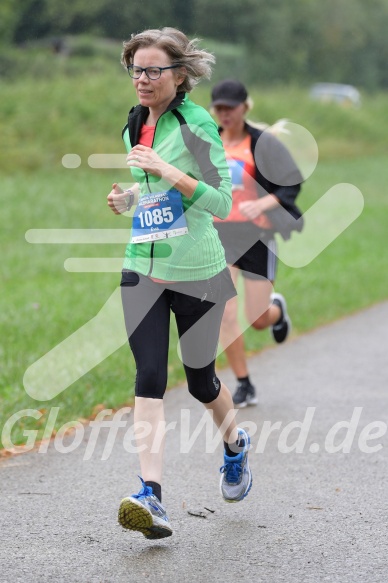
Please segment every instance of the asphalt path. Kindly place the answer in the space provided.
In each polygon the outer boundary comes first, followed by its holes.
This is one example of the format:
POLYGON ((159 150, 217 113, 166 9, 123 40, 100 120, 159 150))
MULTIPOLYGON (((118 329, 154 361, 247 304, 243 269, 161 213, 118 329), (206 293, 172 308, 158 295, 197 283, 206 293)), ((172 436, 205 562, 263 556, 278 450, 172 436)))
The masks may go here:
MULTIPOLYGON (((250 359, 250 369, 259 393, 260 405, 238 411, 238 424, 249 428, 253 437, 250 458, 254 481, 249 497, 237 504, 225 504, 219 493, 219 468, 222 464, 222 448, 202 407, 181 386, 166 393, 166 418, 171 427, 167 434, 163 498, 174 532, 172 537, 158 541, 148 541, 141 534, 123 530, 117 523, 117 510, 121 497, 139 491, 137 455, 131 452, 133 419, 131 411, 121 411, 107 427, 97 424, 76 431, 46 445, 47 452, 32 452, 0 461, 0 582, 75 582, 182 582, 306 582, 375 583, 388 581, 388 509, 387 486, 388 464, 388 372, 387 367, 388 301, 264 351, 250 359)), ((222 380, 234 388, 230 370, 220 371, 222 380)))

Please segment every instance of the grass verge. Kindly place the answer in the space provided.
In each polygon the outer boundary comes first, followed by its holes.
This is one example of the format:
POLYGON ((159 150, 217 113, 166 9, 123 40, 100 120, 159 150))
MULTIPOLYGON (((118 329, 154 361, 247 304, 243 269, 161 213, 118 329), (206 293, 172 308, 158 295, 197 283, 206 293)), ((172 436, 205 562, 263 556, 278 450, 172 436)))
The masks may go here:
MULTIPOLYGON (((91 229, 126 228, 126 218, 114 216, 106 207, 106 195, 113 181, 128 181, 128 171, 94 170, 87 166, 88 155, 95 153, 123 153, 120 131, 129 108, 135 102, 129 79, 116 61, 108 68, 106 61, 95 60, 89 70, 82 61, 70 63, 47 57, 56 68, 49 79, 13 79, 0 87, 0 167, 3 228, 0 237, 3 252, 0 269, 3 283, 0 305, 2 341, 0 349, 0 431, 13 414, 26 409, 39 410, 40 418, 23 417, 15 423, 11 436, 14 443, 26 443, 26 430, 35 430, 41 438, 51 407, 60 407, 55 429, 70 421, 90 416, 98 407, 117 408, 133 397, 134 365, 129 348, 124 345, 50 402, 36 401, 28 396, 23 385, 23 374, 30 365, 94 317, 117 287, 120 275, 116 273, 70 273, 63 268, 68 257, 123 257, 125 244, 72 244, 32 245, 25 240, 25 233, 30 229, 76 228, 91 229), (61 158, 66 153, 77 153, 81 158, 81 167, 72 170, 62 167, 61 158)), ((345 181, 355 184, 363 194, 366 204, 362 215, 309 265, 296 270, 279 263, 276 287, 287 299, 296 335, 385 299, 387 295, 387 256, 377 251, 385 248, 388 169, 386 163, 386 99, 384 95, 366 96, 361 110, 348 110, 311 103, 303 89, 285 88, 266 90, 252 89, 255 106, 249 117, 271 123, 280 118, 288 118, 310 130, 319 144, 320 163, 304 186, 299 203, 305 211, 334 184, 345 181)), ((173 324, 169 366, 169 387, 185 380, 176 352, 176 333, 173 324)), ((245 333, 247 352, 252 353, 272 344, 269 331, 245 333)), ((209 83, 195 90, 193 99, 206 107, 209 102, 209 83)), ((225 357, 221 355, 217 365, 226 366, 225 357)), ((265 391, 265 378, 257 383, 265 391)))
MULTIPOLYGON (((25 443, 24 430, 33 429, 41 436, 51 407, 60 407, 56 428, 69 421, 90 416, 97 406, 115 408, 129 401, 133 395, 134 365, 128 346, 123 346, 50 402, 40 402, 28 397, 23 386, 23 375, 28 366, 95 316, 118 285, 120 273, 70 273, 63 268, 67 257, 123 257, 124 244, 88 245, 84 244, 48 245, 35 245, 25 242, 26 230, 40 228, 125 228, 125 217, 115 217, 106 206, 105 196, 110 186, 113 171, 98 171, 87 169, 67 170, 60 167, 49 171, 2 178, 2 207, 5 211, 3 231, 1 237, 4 252, 1 270, 5 285, 0 300, 1 326, 3 333, 0 385, 0 428, 15 413, 24 409, 35 409, 41 412, 40 420, 24 417, 15 424, 12 433, 14 443, 25 443)), ((306 185, 301 200, 306 210, 334 183, 351 181, 364 193, 365 205, 362 215, 309 265, 297 270, 280 263, 276 288, 286 295, 293 322, 293 334, 301 333, 387 298, 387 258, 375 251, 384 247, 386 236, 386 214, 387 200, 384 193, 388 172, 383 158, 368 158, 322 162, 306 185)), ((173 324, 169 366, 169 387, 184 381, 181 364, 176 353, 176 333, 173 324)), ((272 344, 269 332, 248 330, 245 336, 248 353, 252 353, 272 344)), ((221 367, 227 364, 222 354, 217 364, 221 367)), ((259 379, 260 390, 265 390, 265 379, 259 379)), ((102 337, 108 331, 100 329, 102 337)))

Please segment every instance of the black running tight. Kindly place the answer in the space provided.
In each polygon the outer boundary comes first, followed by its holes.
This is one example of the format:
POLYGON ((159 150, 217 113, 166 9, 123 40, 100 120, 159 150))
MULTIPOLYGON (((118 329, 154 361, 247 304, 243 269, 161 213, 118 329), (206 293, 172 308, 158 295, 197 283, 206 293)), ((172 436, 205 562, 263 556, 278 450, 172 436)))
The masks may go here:
POLYGON ((220 382, 215 373, 215 359, 222 316, 224 311, 225 301, 213 303, 207 299, 214 299, 212 295, 217 287, 217 281, 207 280, 192 283, 164 284, 154 282, 150 279, 132 272, 124 272, 121 284, 122 298, 127 332, 130 346, 134 356, 137 369, 135 391, 135 396, 162 399, 166 390, 167 380, 170 327, 170 313, 174 311, 180 341, 181 357, 184 365, 189 391, 195 398, 204 403, 209 403, 218 397, 220 386, 220 382))

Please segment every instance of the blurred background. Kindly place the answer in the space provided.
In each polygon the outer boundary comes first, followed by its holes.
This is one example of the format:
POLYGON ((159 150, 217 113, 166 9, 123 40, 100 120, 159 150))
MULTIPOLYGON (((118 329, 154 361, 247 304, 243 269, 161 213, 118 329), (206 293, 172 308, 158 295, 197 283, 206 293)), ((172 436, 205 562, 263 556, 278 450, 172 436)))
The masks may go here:
POLYGON ((191 36, 199 36, 217 53, 218 61, 215 77, 236 76, 248 83, 308 83, 321 80, 355 84, 369 90, 388 88, 388 38, 386 33, 388 26, 388 0, 328 0, 324 2, 317 0, 240 0, 195 0, 159 2, 155 0, 95 0, 91 3, 84 0, 2 0, 0 10, 0 33, 1 43, 0 78, 5 79, 27 73, 23 53, 30 53, 28 71, 41 76, 45 74, 43 62, 33 64, 30 59, 42 48, 73 57, 112 56, 115 50, 115 44, 146 28, 158 28, 165 25, 178 27, 191 36))
MULTIPOLYGON (((22 381, 25 369, 97 315, 119 283, 120 274, 101 271, 68 272, 64 265, 68 258, 117 258, 120 264, 126 244, 51 243, 34 245, 27 242, 24 234, 31 229, 124 229, 130 226, 127 218, 114 216, 105 204, 112 182, 130 183, 130 172, 125 169, 91 169, 87 160, 93 153, 125 154, 120 132, 136 99, 131 82, 119 61, 123 41, 145 28, 178 27, 190 37, 200 37, 200 46, 216 54, 213 80, 199 84, 191 99, 208 108, 212 83, 226 77, 244 81, 255 104, 248 117, 270 124, 285 118, 308 129, 318 144, 320 162, 303 187, 298 203, 305 212, 335 183, 351 183, 361 190, 366 204, 362 215, 309 265, 295 270, 280 262, 276 288, 286 295, 296 335, 387 298, 388 280, 387 234, 388 134, 388 0, 201 0, 171 1, 141 0, 0 0, 0 160, 1 243, 0 346, 0 426, 18 410, 29 407, 41 410, 40 420, 20 419, 13 431, 15 443, 25 443, 24 429, 33 428, 41 436, 52 405, 61 407, 56 426, 70 420, 93 416, 95 411, 129 402, 133 396, 134 366, 127 346, 122 347, 52 401, 39 403, 26 395, 22 381), (73 154, 73 166, 62 163, 67 154, 73 154)), ((273 344, 268 333, 246 332, 246 344, 251 354, 273 344)), ((176 341, 171 341, 170 387, 185 380, 176 353, 176 341)), ((258 390, 265 391, 265 378, 257 381, 258 390)), ((322 217, 323 230, 331 217, 322 217)), ((111 329, 100 334, 116 333, 112 323, 111 329)), ((227 364, 221 355, 218 366, 227 364)))

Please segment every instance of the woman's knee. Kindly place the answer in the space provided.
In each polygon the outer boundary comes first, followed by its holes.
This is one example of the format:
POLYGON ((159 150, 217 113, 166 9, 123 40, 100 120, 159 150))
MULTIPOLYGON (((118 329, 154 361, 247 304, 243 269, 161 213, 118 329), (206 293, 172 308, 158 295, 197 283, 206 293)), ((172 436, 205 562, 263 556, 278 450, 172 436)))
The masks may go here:
POLYGON ((213 370, 203 371, 203 369, 196 369, 188 370, 186 367, 186 375, 188 383, 188 389, 190 394, 196 399, 202 403, 206 404, 211 402, 217 398, 221 387, 221 383, 213 370))
POLYGON ((135 389, 135 395, 138 397, 159 398, 163 398, 167 384, 167 371, 162 373, 155 367, 149 366, 137 370, 135 389))

